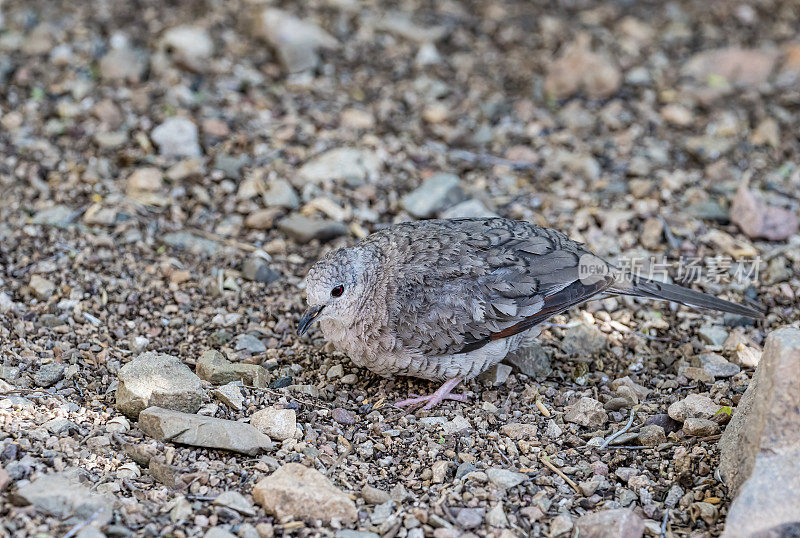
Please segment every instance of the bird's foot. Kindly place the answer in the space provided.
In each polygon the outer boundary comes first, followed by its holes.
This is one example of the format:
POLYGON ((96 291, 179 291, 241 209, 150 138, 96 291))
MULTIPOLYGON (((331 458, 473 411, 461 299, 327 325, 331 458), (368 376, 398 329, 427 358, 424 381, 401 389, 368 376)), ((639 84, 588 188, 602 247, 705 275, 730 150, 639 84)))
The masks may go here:
POLYGON ((412 397, 395 403, 395 407, 413 406, 418 404, 425 403, 424 409, 430 409, 445 400, 451 400, 463 402, 467 401, 467 394, 454 394, 450 392, 460 381, 459 377, 447 381, 436 391, 432 394, 425 396, 418 396, 411 394, 412 397))

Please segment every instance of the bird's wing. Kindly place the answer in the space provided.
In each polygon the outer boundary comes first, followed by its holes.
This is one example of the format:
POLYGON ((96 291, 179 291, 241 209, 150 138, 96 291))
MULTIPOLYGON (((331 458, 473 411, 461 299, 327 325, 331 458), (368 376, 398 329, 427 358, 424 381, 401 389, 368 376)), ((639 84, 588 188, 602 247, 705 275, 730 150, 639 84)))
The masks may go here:
MULTIPOLYGON (((610 275, 591 280, 579 279, 579 266, 582 256, 589 254, 580 245, 558 232, 522 222, 499 219, 460 219, 452 221, 432 221, 407 229, 414 245, 406 250, 394 303, 395 334, 401 347, 419 350, 423 355, 442 355, 463 353, 477 349, 491 341, 508 337, 526 330, 567 309, 583 302, 607 289, 614 281, 610 275)), ((405 240, 401 237, 398 243, 401 251, 405 240)))

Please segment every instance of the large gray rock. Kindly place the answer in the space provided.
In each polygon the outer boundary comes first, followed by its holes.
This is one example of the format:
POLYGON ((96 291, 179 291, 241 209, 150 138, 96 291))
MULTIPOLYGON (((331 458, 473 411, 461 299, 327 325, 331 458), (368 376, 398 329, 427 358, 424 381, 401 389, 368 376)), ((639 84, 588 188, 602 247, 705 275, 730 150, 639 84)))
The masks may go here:
POLYGON ((190 369, 177 358, 169 355, 146 352, 121 368, 118 374, 119 383, 116 393, 116 408, 130 417, 136 419, 141 411, 148 407, 157 406, 192 413, 198 412, 202 402, 201 380, 190 369))
POLYGON ((271 450, 273 446, 269 438, 249 424, 199 415, 184 413, 159 407, 150 407, 140 413, 138 424, 140 429, 149 436, 159 441, 179 443, 195 446, 233 451, 251 455, 255 455, 262 451, 271 450))
POLYGON ((97 513, 93 519, 101 525, 108 522, 112 518, 113 498, 93 493, 81 480, 82 471, 78 469, 71 469, 63 472, 43 475, 31 482, 18 488, 14 495, 15 504, 32 504, 37 510, 63 519, 74 517, 81 519, 86 519, 97 513))
MULTIPOLYGON (((728 538, 759 536, 773 536, 768 531, 782 528, 782 532, 792 528, 796 531, 800 528, 800 403, 800 329, 784 328, 772 332, 767 339, 764 351, 753 380, 740 401, 720 441, 720 473, 725 483, 736 496, 730 508, 724 536, 728 538)), ((774 536, 784 536, 779 531, 774 536)))
POLYGON ((464 194, 461 188, 459 178, 452 174, 436 174, 423 182, 421 186, 404 196, 401 200, 402 207, 416 218, 429 218, 435 216, 438 212, 446 209, 464 200, 464 194))
POLYGON ((296 428, 296 412, 292 409, 280 409, 273 406, 270 406, 256 412, 251 416, 250 423, 257 429, 271 438, 277 440, 283 441, 294 436, 296 428))
POLYGON ((564 420, 587 427, 598 427, 604 424, 608 420, 608 416, 601 403, 593 398, 583 397, 580 400, 570 407, 564 415, 564 420))
POLYGON ((267 513, 282 519, 288 517, 308 521, 320 519, 326 522, 336 518, 344 522, 355 522, 358 516, 355 505, 351 499, 332 484, 323 474, 316 470, 297 463, 288 463, 277 469, 274 473, 258 482, 253 489, 253 498, 257 503, 262 505, 267 513))
POLYGON ((537 342, 530 342, 511 353, 505 358, 505 362, 508 362, 519 369, 525 375, 538 379, 544 379, 552 373, 552 368, 550 360, 550 352, 537 342))
POLYGON ((642 538, 644 531, 644 520, 631 509, 611 509, 585 514, 576 521, 576 527, 581 538, 642 538))
POLYGON ((222 385, 237 381, 241 382, 246 385, 264 389, 268 383, 268 373, 261 365, 230 362, 220 351, 210 350, 203 353, 196 364, 196 372, 199 377, 214 384, 222 385))

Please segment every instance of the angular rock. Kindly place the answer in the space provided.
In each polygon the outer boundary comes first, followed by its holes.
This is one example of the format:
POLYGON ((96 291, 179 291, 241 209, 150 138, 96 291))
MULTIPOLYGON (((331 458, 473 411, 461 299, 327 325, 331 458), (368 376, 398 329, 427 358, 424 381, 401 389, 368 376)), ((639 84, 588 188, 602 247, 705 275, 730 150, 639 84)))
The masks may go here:
POLYGON ((740 367, 726 360, 720 355, 713 353, 705 353, 700 355, 700 360, 703 370, 715 378, 725 378, 734 376, 740 372, 740 367))
POLYGON ((222 352, 210 350, 203 353, 196 363, 196 372, 199 377, 214 384, 226 384, 240 380, 245 385, 264 389, 268 384, 268 373, 262 366, 254 364, 236 363, 227 360, 222 352))
POLYGON ((162 37, 160 43, 160 51, 168 56, 176 65, 198 72, 203 72, 208 68, 210 59, 214 51, 213 42, 205 29, 198 27, 186 25, 182 25, 167 30, 162 37))
POLYGON ((135 170, 128 178, 126 191, 130 194, 140 191, 154 192, 159 190, 163 187, 162 171, 156 167, 145 167, 135 170))
POLYGON ((668 412, 669 417, 677 421, 682 423, 688 418, 700 418, 711 419, 722 407, 713 402, 708 396, 697 394, 690 394, 685 398, 670 405, 668 412))
POLYGON ((41 300, 46 300, 50 298, 56 289, 55 283, 37 274, 35 274, 30 277, 29 285, 34 292, 37 298, 41 300))
POLYGON ((226 384, 213 391, 213 396, 220 401, 229 407, 235 410, 241 410, 244 402, 244 397, 242 394, 240 386, 241 382, 232 382, 227 384, 226 384))
POLYGON ((532 440, 536 438, 538 427, 534 424, 514 422, 505 424, 500 429, 501 433, 514 440, 527 439, 532 440))
POLYGON ((607 340, 604 334, 600 330, 593 326, 582 323, 566 330, 562 344, 562 350, 571 355, 590 355, 596 353, 605 348, 607 344, 607 340))
POLYGON ((486 470, 486 475, 491 483, 496 487, 504 490, 518 485, 528 479, 527 475, 509 470, 498 468, 490 468, 486 470))
POLYGON ((197 255, 205 255, 210 256, 215 254, 220 250, 220 245, 214 241, 186 232, 167 233, 161 237, 161 241, 167 245, 197 255))
POLYGON ((458 176, 451 174, 437 174, 424 181, 422 185, 413 191, 405 195, 401 200, 401 206, 412 215, 417 218, 429 218, 435 216, 439 212, 463 200, 464 196, 458 176))
POLYGON ((220 506, 224 506, 245 515, 254 516, 256 511, 251 502, 241 494, 235 491, 224 491, 217 496, 213 502, 214 505, 220 506))
POLYGON ((197 126, 192 121, 187 118, 176 116, 169 118, 152 130, 151 134, 151 138, 158 147, 160 154, 168 156, 183 157, 199 157, 202 153, 199 143, 199 138, 197 126))
POLYGON ((271 268, 266 260, 257 256, 251 256, 245 260, 242 266, 242 275, 245 279, 266 284, 269 284, 276 281, 280 278, 280 274, 271 268))
POLYGON ((318 49, 332 49, 338 47, 338 43, 336 39, 319 27, 311 23, 301 20, 286 12, 275 8, 266 8, 256 18, 253 30, 255 36, 263 39, 275 49, 281 62, 289 73, 298 73, 315 69, 319 61, 318 49))
POLYGON ((642 538, 645 529, 644 520, 631 509, 612 509, 588 513, 578 518, 575 525, 581 538, 642 538))
POLYGON ((774 241, 781 241, 797 233, 800 225, 796 211, 767 205, 760 197, 746 188, 743 183, 738 190, 730 210, 731 219, 749 238, 762 238, 774 241))
POLYGON ((65 364, 52 362, 41 366, 38 371, 34 374, 33 379, 35 384, 40 387, 50 387, 54 385, 63 378, 67 367, 65 364))
POLYGON ((250 424, 266 435, 273 439, 283 441, 294 436, 296 428, 296 412, 292 409, 282 409, 270 406, 254 413, 250 419, 250 424))
POLYGON ((67 225, 72 221, 75 210, 63 205, 57 205, 52 207, 38 211, 34 216, 32 220, 33 224, 45 225, 63 227, 67 225))
POLYGON ((351 187, 356 187, 378 178, 382 164, 381 159, 372 151, 345 147, 330 150, 315 157, 301 167, 298 172, 295 184, 299 187, 307 183, 321 183, 327 181, 342 181, 351 187))
POLYGON ((322 241, 327 241, 343 235, 347 234, 347 227, 342 223, 329 220, 318 220, 310 218, 300 214, 293 214, 281 220, 278 224, 278 229, 300 243, 307 243, 314 239, 322 241))
POLYGON ((550 360, 551 353, 537 342, 531 342, 526 345, 522 346, 512 353, 506 356, 504 361, 509 363, 516 367, 524 374, 536 379, 544 379, 552 373, 552 368, 550 360))
POLYGON ((191 414, 158 407, 149 407, 140 413, 138 423, 140 429, 149 436, 159 441, 170 442, 215 449, 229 450, 253 456, 262 451, 271 450, 273 446, 271 440, 249 424, 199 415, 191 414))
POLYGON ((684 421, 683 430, 686 435, 695 436, 708 436, 713 435, 719 432, 719 425, 712 420, 695 417, 689 417, 684 421))
POLYGON ((800 384, 797 373, 800 369, 800 330, 793 328, 781 328, 768 335, 763 354, 752 381, 740 401, 719 443, 721 458, 719 470, 724 482, 736 496, 730 508, 724 534, 725 538, 778 535, 766 532, 775 529, 800 528, 800 462, 800 384))
POLYGON ((254 354, 264 353, 267 349, 265 344, 256 336, 252 334, 247 333, 236 336, 235 351, 245 351, 254 354))
POLYGON ((355 505, 351 499, 337 488, 320 472, 297 463, 287 463, 256 484, 253 490, 253 497, 258 504, 262 505, 267 513, 282 519, 287 517, 307 521, 321 519, 326 522, 336 519, 349 523, 356 521, 358 517, 355 505))
POLYGON ((571 406, 569 410, 564 415, 564 421, 575 423, 587 427, 599 427, 607 422, 608 416, 601 403, 593 398, 586 397, 582 397, 578 402, 571 406))
POLYGON ((201 380, 184 364, 177 358, 169 355, 146 352, 121 368, 118 374, 119 384, 116 393, 116 408, 129 417, 136 419, 141 411, 148 407, 157 406, 195 414, 202 404, 201 380))
POLYGON ((32 504, 37 510, 62 519, 73 517, 80 519, 86 519, 96 513, 94 520, 102 525, 111 520, 114 501, 112 497, 94 493, 79 479, 83 473, 80 469, 72 469, 62 472, 42 475, 33 481, 17 489, 14 495, 15 504, 32 504))
POLYGON ((290 209, 296 209, 300 204, 300 199, 292 186, 287 180, 277 179, 272 181, 268 184, 266 192, 264 192, 263 197, 264 202, 267 207, 284 207, 290 209))
POLYGON ((717 325, 705 325, 698 330, 698 334, 701 340, 710 345, 716 346, 720 346, 724 343, 728 336, 729 332, 727 328, 717 325))

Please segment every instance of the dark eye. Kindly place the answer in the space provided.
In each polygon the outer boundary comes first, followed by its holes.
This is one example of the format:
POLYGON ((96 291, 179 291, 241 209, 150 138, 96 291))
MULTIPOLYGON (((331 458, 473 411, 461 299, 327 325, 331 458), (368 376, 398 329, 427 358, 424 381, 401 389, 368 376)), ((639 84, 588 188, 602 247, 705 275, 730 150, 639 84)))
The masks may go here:
POLYGON ((343 294, 344 288, 342 285, 338 285, 331 290, 331 296, 334 297, 339 297, 343 294))

